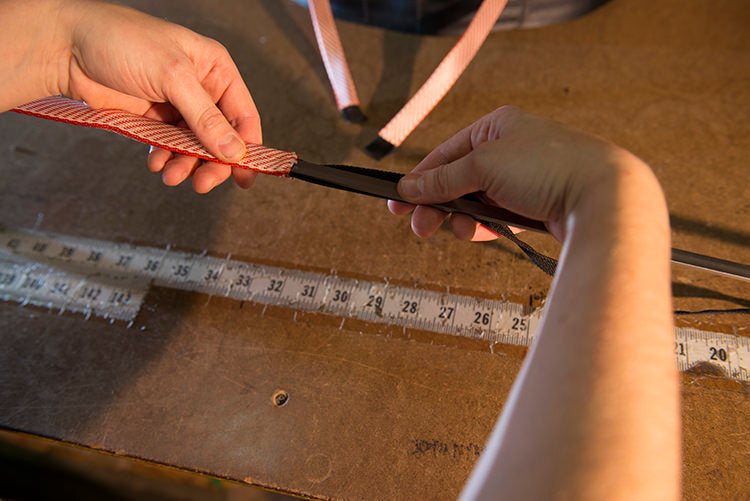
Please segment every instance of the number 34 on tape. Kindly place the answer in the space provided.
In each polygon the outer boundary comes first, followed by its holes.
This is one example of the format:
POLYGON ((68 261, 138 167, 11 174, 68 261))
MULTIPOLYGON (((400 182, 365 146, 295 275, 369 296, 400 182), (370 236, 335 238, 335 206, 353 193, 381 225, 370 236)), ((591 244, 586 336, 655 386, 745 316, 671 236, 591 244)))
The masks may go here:
MULTIPOLYGON (((117 320, 133 322, 151 284, 167 287, 329 314, 342 317, 395 325, 516 345, 531 346, 543 313, 541 307, 533 311, 520 304, 336 276, 261 265, 234 260, 165 249, 116 243, 27 230, 0 228, 0 299, 117 320)), ((675 355, 679 369, 686 370, 703 361, 719 367, 728 377, 750 382, 750 338, 686 328, 675 328, 675 355)))

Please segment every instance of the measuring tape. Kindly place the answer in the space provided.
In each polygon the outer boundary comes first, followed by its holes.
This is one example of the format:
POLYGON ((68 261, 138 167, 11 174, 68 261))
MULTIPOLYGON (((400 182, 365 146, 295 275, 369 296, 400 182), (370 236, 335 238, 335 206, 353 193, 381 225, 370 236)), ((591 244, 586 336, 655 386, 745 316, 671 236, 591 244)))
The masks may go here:
MULTIPOLYGON (((339 276, 258 264, 164 248, 131 245, 21 229, 0 228, 0 299, 50 308, 61 313, 67 311, 127 322, 133 325, 150 285, 184 290, 325 314, 473 338, 514 345, 531 346, 541 321, 542 310, 515 303, 339 276)), ((750 382, 750 338, 679 327, 675 331, 675 354, 679 369, 684 371, 701 362, 708 362, 721 368, 728 377, 750 382)))

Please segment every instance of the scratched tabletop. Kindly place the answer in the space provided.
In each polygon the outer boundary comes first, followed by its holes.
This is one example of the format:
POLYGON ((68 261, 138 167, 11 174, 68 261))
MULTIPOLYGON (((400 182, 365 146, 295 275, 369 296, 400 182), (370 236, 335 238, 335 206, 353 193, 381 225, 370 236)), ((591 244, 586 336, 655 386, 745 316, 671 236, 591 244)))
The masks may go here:
MULTIPOLYGON (((133 325, 0 301, 0 426, 315 498, 382 499, 453 499, 465 482, 501 409, 523 357, 524 349, 347 320, 152 286, 133 325)), ((338 25, 368 122, 351 125, 340 119, 317 49, 307 10, 287 0, 226 0, 218 10, 205 1, 124 2, 222 41, 232 54, 261 112, 265 142, 314 162, 343 163, 407 172, 438 143, 500 105, 512 104, 609 138, 636 153, 652 166, 667 195, 676 247, 750 264, 750 197, 746 159, 750 150, 750 44, 748 8, 742 0, 706 2, 615 0, 579 20, 543 28, 493 33, 454 88, 397 151, 377 163, 362 150, 431 72, 456 39, 409 35, 343 22, 338 25)), ((203 197, 186 186, 167 188, 145 168, 146 147, 112 134, 5 113, 0 118, 3 178, 0 184, 0 224, 97 239, 212 253, 263 264, 431 288, 539 306, 551 282, 510 243, 474 244, 455 241, 445 229, 427 241, 413 236, 407 220, 390 215, 381 201, 285 179, 261 177, 248 192, 226 183, 203 197)), ((746 385, 721 378, 708 367, 683 375, 684 494, 689 499, 740 498, 747 494, 750 438, 746 432, 750 409, 746 385)), ((687 311, 750 309, 748 284, 674 266, 674 308, 687 311)), ((750 336, 750 316, 741 313, 679 314, 678 324, 750 336)), ((542 252, 557 255, 560 245, 542 234, 523 237, 542 252)))

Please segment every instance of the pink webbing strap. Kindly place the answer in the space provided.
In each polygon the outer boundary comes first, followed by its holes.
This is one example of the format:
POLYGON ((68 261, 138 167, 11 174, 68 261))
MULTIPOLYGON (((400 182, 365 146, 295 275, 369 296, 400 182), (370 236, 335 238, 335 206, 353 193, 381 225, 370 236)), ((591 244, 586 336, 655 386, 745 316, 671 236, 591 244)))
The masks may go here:
MULTIPOLYGON (((378 132, 378 139, 382 139, 394 147, 399 146, 404 140, 440 101, 451 88, 474 57, 495 24, 508 0, 484 0, 466 30, 455 45, 445 57, 423 85, 399 112, 378 132)), ((376 139, 371 145, 379 141, 376 139)))
POLYGON ((123 111, 110 109, 94 110, 79 101, 63 97, 56 96, 41 99, 13 109, 11 111, 42 118, 78 125, 105 129, 113 131, 141 142, 180 154, 278 176, 287 176, 298 159, 298 155, 293 152, 279 150, 255 144, 247 144, 245 154, 239 162, 231 163, 220 161, 205 149, 191 130, 168 124, 123 111))
POLYGON ((314 30, 325 68, 334 93, 338 108, 346 120, 352 122, 360 122, 366 120, 359 107, 360 103, 343 48, 334 20, 329 0, 307 0, 314 30))
MULTIPOLYGON (((365 148, 375 159, 380 159, 397 146, 407 137, 447 93, 471 61, 496 23, 508 0, 484 0, 464 33, 424 84, 398 113, 379 132, 378 137, 365 148)), ((309 9, 319 46, 339 108, 345 116, 344 108, 349 102, 359 104, 354 86, 343 51, 331 10, 329 0, 308 0, 309 9)))

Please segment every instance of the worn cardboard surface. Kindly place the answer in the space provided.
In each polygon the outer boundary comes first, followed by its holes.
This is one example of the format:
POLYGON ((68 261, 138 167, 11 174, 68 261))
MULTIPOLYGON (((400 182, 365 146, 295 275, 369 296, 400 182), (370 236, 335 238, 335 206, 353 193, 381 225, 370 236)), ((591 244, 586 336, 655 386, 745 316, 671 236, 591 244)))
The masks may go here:
MULTIPOLYGON (((521 361, 520 356, 491 354, 481 342, 450 343, 442 337, 393 335, 388 329, 297 319, 288 310, 269 311, 232 301, 154 288, 133 328, 0 303, 0 425, 310 496, 338 498, 454 498, 464 482, 498 414, 521 361), (276 408, 270 398, 280 388, 290 393, 288 404, 276 408)), ((674 246, 746 263, 750 262, 750 186, 748 179, 750 80, 750 16, 744 1, 699 2, 616 0, 580 20, 542 29, 493 34, 453 90, 397 152, 376 165, 361 149, 429 74, 456 39, 407 35, 346 23, 338 25, 368 121, 362 126, 343 123, 334 105, 306 11, 288 1, 231 1, 212 6, 202 2, 127 2, 220 40, 232 52, 262 114, 266 144, 296 151, 305 159, 407 171, 439 142, 501 104, 513 104, 610 138, 648 161, 663 184, 672 216, 674 246)), ((457 242, 445 231, 424 242, 411 235, 407 220, 391 216, 380 201, 288 180, 262 178, 247 192, 227 184, 202 197, 185 187, 167 189, 145 167, 146 147, 111 134, 3 113, 0 117, 1 209, 3 224, 90 237, 227 253, 252 261, 464 290, 483 296, 527 301, 544 295, 551 281, 508 242, 485 245, 457 242)), ((750 408, 746 387, 690 376, 683 387, 685 495, 689 498, 741 498, 750 486, 747 424, 750 408)), ((675 309, 750 308, 748 284, 674 267, 675 309)), ((680 315, 680 324, 750 335, 748 315, 680 315)), ((541 251, 556 254, 560 246, 545 236, 524 237, 541 251)))

